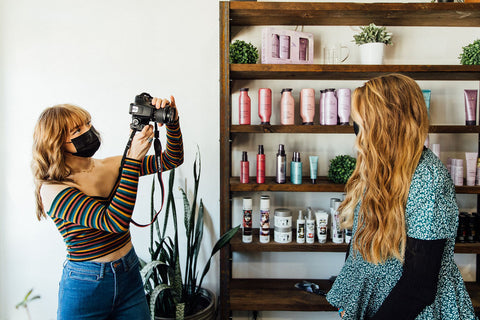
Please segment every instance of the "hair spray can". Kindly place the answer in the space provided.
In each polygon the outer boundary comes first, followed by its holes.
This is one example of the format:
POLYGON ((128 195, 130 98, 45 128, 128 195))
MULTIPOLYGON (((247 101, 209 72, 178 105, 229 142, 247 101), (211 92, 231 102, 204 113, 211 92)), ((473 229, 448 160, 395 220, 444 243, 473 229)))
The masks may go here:
POLYGON ((240 163, 240 183, 249 183, 249 165, 247 153, 248 152, 244 151, 242 153, 242 159, 240 163))
POLYGON ((279 144, 279 148, 276 157, 276 177, 275 181, 278 183, 282 184, 286 182, 286 156, 284 146, 283 144, 279 144))
POLYGON ((261 196, 260 203, 260 242, 262 243, 266 243, 270 242, 270 218, 269 220, 270 214, 270 198, 271 197, 263 195, 265 196, 261 196))
POLYGON ((248 197, 244 197, 243 200, 243 222, 242 237, 242 241, 245 243, 251 243, 252 241, 252 198, 248 197))
POLYGON ((306 220, 306 243, 310 244, 314 243, 315 239, 315 219, 311 208, 308 208, 307 210, 308 212, 306 220))
POLYGON ((292 184, 301 184, 302 182, 302 164, 299 152, 294 152, 290 168, 290 179, 292 184))

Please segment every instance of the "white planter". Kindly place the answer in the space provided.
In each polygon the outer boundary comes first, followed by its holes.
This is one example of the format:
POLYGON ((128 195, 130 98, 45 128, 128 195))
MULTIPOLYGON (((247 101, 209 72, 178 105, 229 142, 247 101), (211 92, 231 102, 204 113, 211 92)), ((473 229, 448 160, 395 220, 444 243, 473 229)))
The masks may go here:
POLYGON ((360 60, 361 64, 383 64, 384 51, 386 44, 382 43, 367 43, 359 46, 360 52, 360 60))

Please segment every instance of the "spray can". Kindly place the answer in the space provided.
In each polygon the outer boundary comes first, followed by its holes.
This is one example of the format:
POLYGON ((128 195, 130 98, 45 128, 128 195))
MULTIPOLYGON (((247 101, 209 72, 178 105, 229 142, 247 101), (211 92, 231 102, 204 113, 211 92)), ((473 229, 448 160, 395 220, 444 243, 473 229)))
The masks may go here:
POLYGON ((265 157, 263 144, 258 146, 257 163, 257 182, 258 184, 265 183, 265 157))
POLYGON ((294 152, 293 155, 291 164, 290 169, 290 179, 292 184, 301 184, 302 182, 302 164, 299 152, 294 152))
POLYGON ((296 232, 296 239, 297 243, 305 243, 305 218, 303 214, 302 210, 299 210, 299 214, 297 220, 297 222, 296 227, 297 225, 296 232))
POLYGON ((270 219, 269 221, 270 213, 270 197, 265 195, 262 195, 260 201, 260 242, 262 243, 266 243, 270 242, 270 219))
POLYGON ((276 180, 275 178, 276 183, 278 183, 282 184, 286 182, 286 156, 284 146, 283 144, 279 144, 279 148, 276 157, 276 180))
POLYGON ((315 240, 315 219, 311 208, 308 208, 307 210, 308 212, 306 220, 306 243, 312 244, 315 240))
POLYGON ((244 197, 243 200, 243 219, 242 238, 242 242, 247 243, 251 243, 252 241, 252 198, 250 197, 244 197))

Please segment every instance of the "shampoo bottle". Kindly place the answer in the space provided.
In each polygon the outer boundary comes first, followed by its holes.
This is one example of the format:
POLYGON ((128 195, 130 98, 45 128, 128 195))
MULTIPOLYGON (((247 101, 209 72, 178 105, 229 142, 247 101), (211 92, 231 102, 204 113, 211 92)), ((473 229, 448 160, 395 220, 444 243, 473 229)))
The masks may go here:
POLYGON ((282 94, 281 99, 281 124, 284 125, 294 125, 294 99, 292 95, 292 89, 290 88, 285 88, 287 89, 282 89, 281 94, 282 94))
POLYGON ((333 234, 332 241, 335 243, 342 243, 344 242, 343 237, 343 232, 340 227, 340 219, 339 217, 340 215, 338 211, 338 207, 339 207, 341 202, 339 201, 338 201, 334 203, 334 207, 332 213, 332 224, 333 234))
POLYGON ((303 215, 303 214, 302 210, 299 210, 299 214, 297 220, 296 237, 297 243, 305 243, 305 218, 303 215))
POLYGON ((311 89, 302 89, 300 93, 300 115, 302 119, 302 124, 305 125, 312 125, 315 123, 313 122, 315 111, 315 90, 310 88, 311 89))
POLYGON ((258 184, 265 183, 265 157, 263 145, 259 145, 258 147, 257 162, 257 182, 258 184))
POLYGON ((279 144, 279 148, 276 157, 276 176, 275 180, 277 184, 278 183, 282 184, 286 182, 286 156, 284 146, 283 144, 279 144))
POLYGON ((248 95, 248 88, 241 88, 240 90, 239 103, 239 124, 242 125, 250 125, 251 123, 251 101, 249 96, 248 95))
POLYGON ((335 96, 335 89, 326 89, 325 93, 324 106, 324 112, 325 124, 328 125, 337 125, 338 118, 337 107, 337 99, 335 96))
POLYGON ((261 124, 264 125, 269 125, 272 111, 272 93, 271 89, 267 88, 260 88, 258 92, 258 114, 261 120, 261 124))

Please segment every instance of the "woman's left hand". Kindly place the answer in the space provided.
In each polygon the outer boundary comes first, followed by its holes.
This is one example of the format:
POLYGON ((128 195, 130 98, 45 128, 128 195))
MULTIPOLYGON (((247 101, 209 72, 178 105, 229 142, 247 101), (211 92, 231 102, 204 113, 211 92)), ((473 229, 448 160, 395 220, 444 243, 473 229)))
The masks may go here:
MULTIPOLYGON (((171 107, 175 109, 175 116, 174 120, 177 121, 178 119, 178 110, 176 107, 175 100, 174 96, 170 96, 170 101, 167 99, 163 99, 155 97, 152 98, 152 105, 153 105, 157 108, 155 109, 165 108, 167 104, 171 107)), ((159 126, 163 126, 163 123, 158 123, 159 126)))

